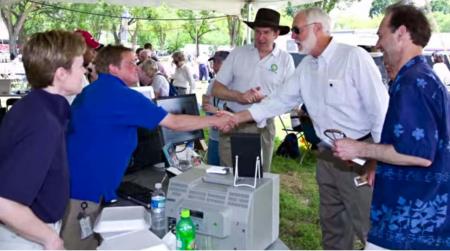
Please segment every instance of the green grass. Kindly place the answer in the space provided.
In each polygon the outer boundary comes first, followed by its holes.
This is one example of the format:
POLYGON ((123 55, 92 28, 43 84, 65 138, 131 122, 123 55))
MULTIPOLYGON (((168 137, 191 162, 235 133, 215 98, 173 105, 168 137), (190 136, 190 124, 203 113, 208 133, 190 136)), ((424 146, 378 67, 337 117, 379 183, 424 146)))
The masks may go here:
MULTIPOLYGON (((302 249, 313 250, 322 249, 321 242, 321 235, 319 219, 319 196, 317 183, 315 178, 316 168, 316 159, 314 153, 306 151, 305 146, 301 146, 301 153, 306 155, 300 166, 300 158, 292 159, 278 156, 274 154, 271 171, 280 175, 281 182, 280 195, 280 239, 291 249, 297 250, 302 249)), ((276 128, 275 151, 286 135, 279 118, 275 119, 276 128)), ((286 127, 290 127, 290 120, 288 115, 283 115, 282 118, 286 127)))
MULTIPOLYGON (((318 189, 315 177, 315 155, 309 152, 303 161, 302 165, 300 165, 300 159, 290 159, 278 156, 274 156, 272 164, 272 172, 280 175, 281 182, 280 195, 280 239, 291 249, 322 249, 321 244, 321 237, 319 221, 319 200, 318 189)), ((303 154, 306 149, 302 149, 303 154)))

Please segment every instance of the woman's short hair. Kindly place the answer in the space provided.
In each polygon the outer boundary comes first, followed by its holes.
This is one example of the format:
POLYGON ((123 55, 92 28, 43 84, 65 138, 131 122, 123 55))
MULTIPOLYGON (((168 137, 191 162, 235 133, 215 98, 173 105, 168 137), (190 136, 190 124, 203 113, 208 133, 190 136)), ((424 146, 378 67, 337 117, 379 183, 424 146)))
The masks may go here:
POLYGON ((107 46, 103 48, 98 52, 94 61, 96 71, 99 73, 110 73, 109 70, 109 65, 113 65, 119 67, 122 61, 122 57, 123 53, 128 52, 135 52, 130 48, 126 47, 122 45, 107 45, 107 46))
POLYGON ((151 59, 147 59, 149 60, 144 61, 141 67, 142 67, 143 73, 144 71, 147 75, 152 76, 159 71, 157 62, 151 59))
POLYGON ((172 55, 173 60, 177 62, 185 62, 186 60, 184 53, 180 51, 176 51, 178 52, 174 52, 172 55))
POLYGON ((86 49, 86 45, 82 36, 71 32, 60 30, 53 30, 45 32, 37 33, 33 34, 23 47, 22 58, 28 82, 32 88, 44 88, 52 85, 54 78, 54 74, 59 67, 62 67, 67 70, 70 70, 75 57, 83 55, 86 49))

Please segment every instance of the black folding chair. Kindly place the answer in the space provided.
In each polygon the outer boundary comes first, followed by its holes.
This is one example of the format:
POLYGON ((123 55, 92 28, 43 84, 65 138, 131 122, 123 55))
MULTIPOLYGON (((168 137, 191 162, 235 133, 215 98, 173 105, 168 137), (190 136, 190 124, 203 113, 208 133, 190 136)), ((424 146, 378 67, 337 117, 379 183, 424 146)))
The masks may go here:
POLYGON ((9 111, 14 104, 19 100, 21 99, 19 98, 10 98, 6 100, 6 110, 9 111))
POLYGON ((306 140, 305 135, 299 119, 300 119, 298 115, 291 112, 290 115, 291 121, 291 125, 296 123, 292 123, 292 121, 298 119, 299 123, 297 126, 291 127, 289 128, 284 122, 281 116, 278 116, 279 119, 283 128, 281 129, 286 132, 286 136, 290 133, 294 133, 297 137, 298 140, 305 145, 306 151, 302 152, 301 153, 300 165, 302 165, 304 159, 308 152, 310 152, 311 148, 311 144, 306 140))

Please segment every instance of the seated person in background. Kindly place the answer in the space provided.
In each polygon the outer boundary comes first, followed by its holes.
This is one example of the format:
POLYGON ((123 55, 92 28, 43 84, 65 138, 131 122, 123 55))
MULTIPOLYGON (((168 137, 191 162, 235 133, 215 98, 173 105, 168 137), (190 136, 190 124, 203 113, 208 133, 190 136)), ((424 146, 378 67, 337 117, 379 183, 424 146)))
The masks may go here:
MULTIPOLYGON (((207 160, 208 164, 213 165, 220 165, 219 146, 219 133, 217 129, 210 127, 209 130, 208 151, 207 156, 207 160)), ((204 111, 210 114, 213 114, 219 111, 219 98, 215 97, 211 95, 212 87, 215 79, 211 79, 208 86, 207 90, 206 95, 203 96, 202 103, 202 107, 204 111)), ((213 61, 213 69, 214 73, 218 73, 224 60, 225 60, 229 53, 228 51, 216 51, 213 57, 209 58, 208 61, 213 61)))
POLYGON ((433 62, 434 60, 433 69, 436 74, 444 85, 450 85, 450 71, 444 61, 444 55, 441 55, 436 53, 434 54, 433 55, 433 62))
POLYGON ((151 79, 151 85, 153 88, 155 94, 155 98, 164 97, 170 96, 169 95, 169 84, 166 78, 158 71, 158 67, 157 62, 151 59, 149 59, 144 62, 141 67, 143 73, 147 75, 147 77, 151 79))
MULTIPOLYGON (((165 77, 168 78, 168 76, 163 65, 159 62, 159 60, 156 55, 152 55, 152 51, 148 49, 143 49, 139 51, 139 54, 137 54, 139 61, 137 64, 137 65, 141 66, 141 64, 147 60, 151 59, 157 62, 159 72, 165 77)), ((140 85, 143 86, 150 85, 151 80, 147 78, 141 79, 142 77, 143 76, 139 75, 140 79, 140 85)))
POLYGON ((82 79, 85 72, 83 65, 83 54, 85 50, 85 44, 82 37, 71 32, 61 31, 50 31, 33 34, 23 49, 23 63, 28 81, 32 88, 31 92, 16 103, 6 115, 0 128, 0 249, 64 249, 63 242, 59 236, 60 223, 69 200, 69 182, 65 135, 66 127, 69 117, 70 107, 64 96, 78 94, 82 88, 82 79))
POLYGON ((131 156, 137 144, 137 128, 141 127, 150 129, 154 129, 159 125, 178 131, 190 131, 211 126, 222 128, 231 121, 232 117, 222 113, 215 116, 201 117, 197 116, 169 114, 138 92, 127 87, 138 81, 136 58, 135 53, 129 48, 120 45, 116 46, 108 45, 98 53, 95 62, 100 77, 87 87, 78 95, 73 104, 67 139, 67 147, 71 182, 70 191, 71 198, 69 208, 63 221, 62 235, 68 249, 95 249, 98 245, 98 241, 91 235, 81 240, 81 231, 78 216, 82 213, 90 217, 91 224, 94 223, 102 207, 100 202, 110 202, 118 198, 115 192, 121 182, 131 156))

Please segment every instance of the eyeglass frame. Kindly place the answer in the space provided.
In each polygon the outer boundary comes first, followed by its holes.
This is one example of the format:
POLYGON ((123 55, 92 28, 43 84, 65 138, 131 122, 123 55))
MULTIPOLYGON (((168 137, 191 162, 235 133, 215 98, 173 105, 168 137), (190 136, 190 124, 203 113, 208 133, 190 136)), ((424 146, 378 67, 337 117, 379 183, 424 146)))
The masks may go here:
POLYGON ((338 139, 346 138, 346 134, 343 132, 337 129, 327 129, 324 131, 324 135, 328 138, 333 142, 338 139))
POLYGON ((295 26, 291 27, 290 31, 293 33, 297 34, 295 35, 299 35, 305 30, 304 28, 314 24, 317 24, 317 22, 313 22, 308 24, 307 24, 300 27, 295 26))

